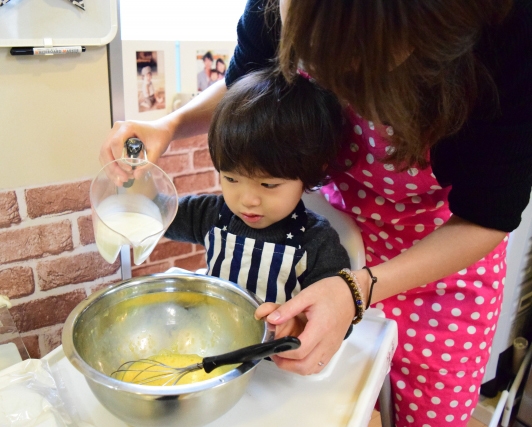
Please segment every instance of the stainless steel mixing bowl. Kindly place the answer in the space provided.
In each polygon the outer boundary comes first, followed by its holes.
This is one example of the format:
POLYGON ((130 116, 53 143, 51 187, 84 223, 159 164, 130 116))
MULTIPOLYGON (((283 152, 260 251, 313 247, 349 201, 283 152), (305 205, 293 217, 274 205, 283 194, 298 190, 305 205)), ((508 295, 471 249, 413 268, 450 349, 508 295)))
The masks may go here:
POLYGON ((248 362, 220 376, 193 384, 170 386, 153 386, 125 383, 109 376, 124 362, 154 355, 166 349, 187 353, 198 354, 203 357, 227 352, 252 344, 272 340, 274 333, 265 322, 254 319, 254 312, 261 302, 251 293, 230 282, 217 278, 191 273, 177 274, 159 274, 131 279, 95 293, 79 304, 70 314, 64 326, 62 337, 63 350, 68 359, 85 377, 95 396, 110 412, 132 426, 202 426, 223 415, 241 398, 256 366, 260 361, 248 362))

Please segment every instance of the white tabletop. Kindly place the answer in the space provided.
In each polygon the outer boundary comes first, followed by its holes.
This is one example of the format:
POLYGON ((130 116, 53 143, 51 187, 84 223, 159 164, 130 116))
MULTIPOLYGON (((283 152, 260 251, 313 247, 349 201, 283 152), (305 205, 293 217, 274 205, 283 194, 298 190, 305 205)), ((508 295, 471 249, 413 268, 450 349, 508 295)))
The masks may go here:
MULTIPOLYGON (((395 321, 383 318, 377 310, 369 310, 362 321, 354 327, 353 332, 327 366, 320 374, 304 377, 278 369, 273 363, 265 360, 258 365, 244 395, 232 409, 220 418, 208 425, 208 427, 291 427, 296 424, 308 427, 329 426, 367 427, 379 392, 390 365, 397 341, 397 326, 395 321)), ((77 371, 64 356, 61 346, 43 358, 48 361, 56 378, 62 385, 71 406, 75 407, 81 420, 88 426, 126 427, 126 424, 107 411, 93 395, 82 374, 77 371)))

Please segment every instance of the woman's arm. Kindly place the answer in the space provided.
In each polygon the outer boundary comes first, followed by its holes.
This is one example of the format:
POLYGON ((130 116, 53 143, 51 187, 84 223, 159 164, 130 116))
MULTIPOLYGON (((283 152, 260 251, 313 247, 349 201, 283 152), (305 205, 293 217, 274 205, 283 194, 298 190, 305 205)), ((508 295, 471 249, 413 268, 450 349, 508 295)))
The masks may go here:
MULTIPOLYGON (((478 226, 453 215, 448 222, 415 245, 395 258, 371 268, 373 275, 379 278, 373 289, 372 303, 440 279, 468 267, 489 253, 503 240, 507 233, 478 226)), ((294 323, 292 319, 302 313, 306 315, 307 321, 303 332, 299 335, 302 345, 299 349, 274 357, 276 364, 283 369, 303 374, 317 373, 322 369, 317 362, 328 363, 341 344, 354 313, 353 301, 348 287, 339 276, 321 280, 310 286, 283 305, 279 306, 265 304, 257 309, 256 318, 267 317, 268 321, 275 325, 282 325, 287 322, 294 323)), ((355 271, 367 300, 370 281, 370 277, 365 270, 355 271)), ((296 323, 292 331, 282 328, 282 334, 295 333, 302 328, 296 323)), ((352 334, 357 334, 355 326, 352 334)))
MULTIPOLYGON (((116 122, 106 140, 103 144, 100 151, 100 161, 102 165, 106 164, 122 157, 124 142, 131 137, 139 138, 145 145, 150 161, 156 163, 159 158, 167 149, 171 141, 206 133, 209 128, 214 109, 227 90, 224 80, 220 80, 201 93, 179 109, 159 119, 152 121, 132 121, 116 122)), ((117 181, 125 182, 129 179, 128 174, 117 166, 114 170, 117 181)))

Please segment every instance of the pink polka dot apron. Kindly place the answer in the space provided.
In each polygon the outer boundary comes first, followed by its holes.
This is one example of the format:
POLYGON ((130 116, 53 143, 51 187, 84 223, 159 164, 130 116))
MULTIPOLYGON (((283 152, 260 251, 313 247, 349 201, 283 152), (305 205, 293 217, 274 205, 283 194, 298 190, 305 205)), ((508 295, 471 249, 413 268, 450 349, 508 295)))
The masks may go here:
MULTIPOLYGON (((501 307, 503 286, 506 269, 506 238, 494 251, 472 266, 446 278, 383 300, 375 305, 385 313, 386 317, 397 321, 399 332, 398 347, 392 361, 391 376, 396 422, 396 426, 440 426, 452 423, 453 427, 465 426, 476 404, 483 375, 501 307)), ((348 110, 349 123, 354 131, 341 154, 341 159, 350 169, 334 178, 334 182, 321 189, 333 206, 350 214, 356 221, 362 232, 368 266, 376 265, 395 257, 429 234, 451 217, 447 202, 448 188, 441 189, 430 168, 423 170, 412 168, 405 172, 396 172, 393 167, 380 161, 390 148, 383 136, 393 134, 392 127, 378 128, 348 110)))

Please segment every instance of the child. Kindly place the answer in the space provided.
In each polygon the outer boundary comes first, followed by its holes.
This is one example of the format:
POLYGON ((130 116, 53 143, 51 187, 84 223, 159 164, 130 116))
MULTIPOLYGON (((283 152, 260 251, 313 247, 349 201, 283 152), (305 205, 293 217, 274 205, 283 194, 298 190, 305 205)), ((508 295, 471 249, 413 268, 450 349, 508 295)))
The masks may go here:
POLYGON ((306 210, 301 198, 303 192, 325 183, 328 169, 332 167, 340 144, 342 124, 341 106, 333 95, 300 76, 289 86, 279 73, 257 72, 245 76, 231 87, 215 111, 208 138, 211 157, 221 179, 222 195, 187 196, 180 199, 178 213, 165 236, 171 239, 202 244, 206 246, 207 274, 230 280, 255 293, 264 301, 281 303, 288 300, 302 289, 323 278, 335 275, 342 269, 350 266, 348 254, 340 244, 339 237, 325 218, 306 210))
POLYGON ((152 80, 152 70, 150 66, 146 66, 142 68, 141 73, 143 81, 142 84, 142 93, 143 99, 141 105, 149 109, 153 107, 156 103, 163 102, 160 98, 156 96, 154 86, 152 80))

